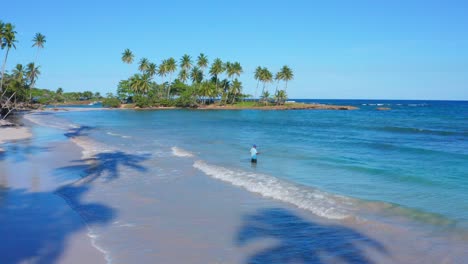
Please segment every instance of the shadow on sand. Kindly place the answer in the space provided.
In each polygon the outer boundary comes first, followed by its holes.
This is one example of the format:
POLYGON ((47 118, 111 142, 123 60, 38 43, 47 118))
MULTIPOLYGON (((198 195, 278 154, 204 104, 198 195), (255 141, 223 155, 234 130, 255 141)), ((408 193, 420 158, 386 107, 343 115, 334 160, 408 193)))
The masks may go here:
POLYGON ((113 152, 101 152, 89 158, 72 161, 78 165, 76 165, 59 168, 56 171, 85 171, 85 176, 79 182, 89 183, 99 178, 106 180, 114 180, 120 177, 120 173, 119 168, 123 168, 126 167, 141 172, 147 171, 147 168, 141 165, 140 163, 150 158, 150 155, 136 155, 130 154, 120 151, 115 151, 113 152))
POLYGON ((67 201, 75 207, 80 207, 80 211, 92 212, 91 216, 86 218, 86 225, 84 225, 80 217, 66 206, 60 198, 49 192, 29 192, 23 189, 13 189, 1 188, 0 193, 0 232, 2 239, 0 247, 1 263, 55 263, 66 248, 69 236, 82 230, 91 225, 100 224, 109 224, 115 216, 115 210, 102 204, 96 203, 85 203, 81 201, 83 194, 87 191, 87 187, 68 187, 73 195, 68 196, 67 201))
POLYGON ((0 161, 5 160, 10 160, 16 163, 23 162, 27 161, 29 155, 37 155, 46 152, 50 151, 51 149, 50 147, 36 146, 28 139, 20 140, 12 142, 2 145, 3 151, 0 151, 0 161))
POLYGON ((81 136, 85 136, 89 133, 87 132, 94 129, 94 127, 88 126, 81 126, 79 127, 70 129, 68 132, 64 133, 65 136, 69 138, 72 138, 81 136))
POLYGON ((291 263, 323 264, 328 263, 342 263, 365 264, 374 263, 363 253, 363 248, 367 248, 371 250, 375 250, 380 253, 387 254, 385 248, 378 242, 370 238, 365 235, 346 227, 334 225, 327 225, 311 222, 300 217, 287 210, 279 208, 261 210, 254 214, 246 216, 236 239, 237 246, 245 246, 256 241, 268 239, 273 239, 276 243, 272 246, 256 253, 248 258, 247 263, 252 264, 280 263, 284 264, 291 263))
MULTIPOLYGON (((89 183, 103 176, 105 182, 117 179, 120 175, 119 168, 128 168, 139 171, 148 170, 139 163, 146 160, 149 156, 139 156, 117 151, 115 152, 106 152, 97 154, 91 158, 73 161, 79 164, 56 169, 62 174, 67 173, 76 178, 76 175, 83 175, 81 179, 71 184, 63 186, 52 192, 33 192, 23 189, 13 189, 8 186, 8 181, 0 181, 0 236, 2 240, 0 244, 0 263, 54 263, 58 261, 66 249, 71 236, 79 232, 88 231, 87 228, 96 225, 106 225, 112 223, 117 214, 117 210, 104 204, 86 201, 85 195, 92 187, 89 183)), ((18 152, 27 153, 30 149, 19 147, 18 152)), ((84 128, 73 132, 77 135, 82 135, 84 128)), ((8 163, 10 152, 5 153, 8 163)))

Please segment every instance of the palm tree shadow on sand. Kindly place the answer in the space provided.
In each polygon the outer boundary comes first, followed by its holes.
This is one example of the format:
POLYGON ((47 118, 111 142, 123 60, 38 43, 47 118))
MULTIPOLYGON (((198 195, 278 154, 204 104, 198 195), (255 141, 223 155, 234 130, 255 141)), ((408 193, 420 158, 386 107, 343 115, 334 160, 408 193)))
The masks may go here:
MULTIPOLYGON (((120 168, 128 168, 142 172, 148 170, 140 163, 149 158, 149 155, 134 155, 119 151, 99 153, 89 158, 74 161, 75 165, 59 168, 54 171, 71 176, 82 175, 81 179, 50 192, 32 192, 22 189, 13 189, 6 187, 0 181, 0 237, 4 240, 0 245, 0 263, 56 263, 66 250, 70 239, 74 235, 83 231, 89 231, 89 227, 100 225, 107 225, 112 223, 117 214, 117 210, 104 204, 93 202, 86 202, 86 193, 93 187, 89 184, 99 178, 104 178, 104 183, 120 178, 120 168), (69 205, 64 205, 63 200, 69 205)), ((82 135, 84 130, 75 131, 77 135, 82 135)))
POLYGON ((81 136, 85 136, 89 133, 87 132, 94 129, 94 127, 88 126, 78 126, 80 127, 73 128, 69 130, 65 133, 64 132, 64 136, 69 137, 67 138, 72 138, 81 136))
POLYGON ((111 223, 116 214, 114 209, 99 203, 88 203, 82 201, 82 196, 89 189, 85 186, 75 187, 68 187, 68 193, 72 193, 67 199, 68 204, 73 204, 72 208, 79 208, 84 212, 90 212, 86 218, 86 224, 71 210, 65 206, 58 197, 49 192, 32 192, 22 189, 9 189, 0 187, 0 233, 3 241, 0 245, 1 263, 55 263, 67 248, 69 237, 79 232, 86 231, 86 226, 97 225, 103 225, 111 223))
POLYGON ((141 165, 140 163, 150 158, 150 155, 138 155, 130 154, 120 151, 115 151, 111 152, 103 152, 93 155, 92 157, 78 160, 71 161, 78 164, 75 165, 59 168, 55 171, 84 171, 84 177, 78 181, 80 184, 85 183, 89 183, 98 179, 99 178, 109 181, 119 178, 121 173, 119 169, 124 167, 132 169, 139 172, 146 172, 147 168, 141 165))
POLYGON ((364 255, 363 248, 366 247, 387 255, 385 248, 378 242, 358 232, 346 227, 334 225, 327 225, 311 222, 300 217, 287 210, 279 208, 261 210, 251 215, 247 215, 244 219, 244 223, 240 230, 236 239, 237 246, 245 246, 255 241, 267 239, 274 239, 277 243, 270 247, 256 253, 248 258, 247 263, 252 264, 280 263, 284 264, 291 263, 323 264, 328 263, 340 263, 369 264, 373 262, 364 255))
POLYGON ((28 139, 25 140, 19 140, 12 143, 8 143, 2 146, 3 150, 4 151, 0 150, 0 161, 8 159, 16 163, 22 162, 26 162, 28 160, 28 156, 33 155, 37 155, 42 153, 51 151, 51 147, 45 146, 39 146, 34 144, 28 139))

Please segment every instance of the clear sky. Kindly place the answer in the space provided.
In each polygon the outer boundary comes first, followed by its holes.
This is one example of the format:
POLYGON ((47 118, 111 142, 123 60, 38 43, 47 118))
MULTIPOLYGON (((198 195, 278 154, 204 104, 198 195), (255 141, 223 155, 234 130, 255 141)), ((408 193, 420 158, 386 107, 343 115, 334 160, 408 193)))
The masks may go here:
MULTIPOLYGON (((117 83, 137 71, 137 65, 126 65, 121 62, 121 52, 129 47, 139 60, 142 56, 158 63, 165 58, 174 57, 178 60, 185 52, 195 58, 202 51, 211 61, 218 56, 224 61, 239 61, 245 70, 241 78, 246 92, 253 93, 256 83, 252 74, 257 65, 265 66, 275 73, 285 63, 295 72, 295 79, 288 84, 289 98, 323 98, 422 99, 468 100, 468 1, 393 0, 389 1, 346 1, 257 1, 253 0, 223 1, 114 1, 77 1, 3 1, 0 7, 1 21, 14 23, 19 34, 17 48, 10 53, 8 69, 19 63, 32 62, 36 54, 31 41, 36 31, 46 35, 47 42, 38 59, 42 73, 37 83, 38 87, 54 89, 61 87, 66 91, 94 90, 102 93, 115 92, 117 83)), ((4 51, 0 55, 3 61, 4 51)))

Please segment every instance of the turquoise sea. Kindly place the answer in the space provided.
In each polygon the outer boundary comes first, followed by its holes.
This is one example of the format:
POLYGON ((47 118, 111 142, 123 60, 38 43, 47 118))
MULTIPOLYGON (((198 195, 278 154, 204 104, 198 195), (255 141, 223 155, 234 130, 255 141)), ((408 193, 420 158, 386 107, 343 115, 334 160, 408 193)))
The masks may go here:
MULTIPOLYGON (((61 112, 54 115, 67 123, 57 121, 57 127, 64 126, 72 129, 66 137, 86 137, 99 144, 88 144, 88 148, 96 152, 112 148, 123 152, 150 157, 149 172, 131 168, 125 171, 126 175, 151 174, 176 178, 187 172, 189 167, 212 178, 220 180, 262 196, 296 206, 324 219, 382 222, 391 225, 399 225, 437 232, 468 233, 468 101, 403 101, 381 100, 294 100, 308 103, 313 102, 357 106, 360 110, 350 111, 317 110, 268 111, 254 110, 118 110, 72 112, 61 112), (255 143, 260 151, 258 165, 252 166, 249 160, 249 149, 255 143), (376 107, 390 107, 390 111, 377 111, 376 107)), ((142 183, 141 178, 129 177, 120 186, 107 190, 115 196, 133 190, 151 195, 151 185, 155 183, 147 176, 142 183)), ((107 246, 112 249, 112 241, 107 246)))
POLYGON ((194 154, 208 164, 234 170, 264 174, 307 187, 317 188, 324 191, 369 201, 379 201, 445 217, 451 220, 463 222, 468 221, 468 102, 425 101, 310 100, 314 102, 353 105, 360 107, 357 111, 298 110, 294 111, 260 111, 256 110, 226 111, 167 110, 161 111, 104 111, 63 113, 59 115, 80 125, 93 127, 86 134, 108 144, 116 144, 129 150, 150 151, 156 149, 176 147, 194 154), (260 153, 258 165, 253 169, 249 161, 249 150, 252 144, 256 144, 260 153), (378 106, 391 107, 391 111, 375 111, 378 106), (132 136, 127 138, 112 135, 132 136))

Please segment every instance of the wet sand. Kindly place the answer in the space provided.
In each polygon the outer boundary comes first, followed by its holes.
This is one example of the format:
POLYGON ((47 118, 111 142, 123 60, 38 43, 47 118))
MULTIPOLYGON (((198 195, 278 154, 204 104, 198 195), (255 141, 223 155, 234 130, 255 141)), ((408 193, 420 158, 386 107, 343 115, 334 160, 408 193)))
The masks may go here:
POLYGON ((8 142, 25 139, 31 137, 31 133, 29 128, 28 127, 20 126, 16 126, 12 127, 8 126, 0 126, 0 152, 4 151, 2 145, 8 142))
MULTIPOLYGON (((4 146, 5 152, 0 155, 0 236, 3 240, 0 244, 0 263, 105 263, 104 255, 92 246, 88 231, 87 225, 79 214, 69 206, 66 200, 57 195, 56 189, 77 175, 69 175, 65 178, 55 176, 54 169, 62 166, 71 165, 70 161, 79 158, 81 154, 80 149, 70 142, 65 142, 43 145, 24 138, 30 135, 26 126, 19 129, 9 128, 9 133, 13 133, 17 141, 4 146), (18 141, 21 137, 24 140, 18 141)), ((2 138, 12 140, 13 137, 5 137, 5 133, 2 138)))

